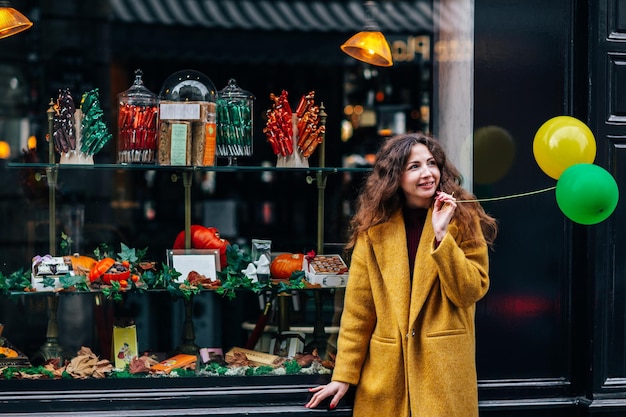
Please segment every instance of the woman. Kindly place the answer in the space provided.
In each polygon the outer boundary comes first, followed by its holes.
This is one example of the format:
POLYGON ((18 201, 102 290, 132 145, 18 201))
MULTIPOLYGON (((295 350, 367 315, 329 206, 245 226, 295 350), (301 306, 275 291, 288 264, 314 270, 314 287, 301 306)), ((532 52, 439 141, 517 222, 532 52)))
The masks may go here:
POLYGON ((478 417, 478 409, 474 321, 475 303, 485 295, 489 287, 488 266, 488 246, 493 244, 497 231, 496 221, 485 212, 472 195, 461 187, 461 174, 447 158, 440 143, 424 134, 408 134, 389 138, 378 152, 375 165, 357 201, 357 211, 351 222, 351 236, 347 245, 351 260, 339 335, 335 369, 330 383, 310 389, 313 395, 305 407, 313 408, 330 396, 330 409, 334 409, 352 384, 356 386, 353 413, 356 417, 374 415, 400 417, 478 417))

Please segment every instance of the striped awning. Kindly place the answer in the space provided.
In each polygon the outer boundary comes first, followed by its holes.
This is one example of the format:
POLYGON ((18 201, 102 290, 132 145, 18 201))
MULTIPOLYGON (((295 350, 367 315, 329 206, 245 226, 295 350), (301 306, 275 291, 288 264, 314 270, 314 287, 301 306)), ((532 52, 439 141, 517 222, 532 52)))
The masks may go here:
MULTIPOLYGON (((170 26, 201 27, 209 29, 228 30, 310 32, 331 32, 348 33, 362 30, 365 19, 363 1, 358 0, 169 0, 111 0, 113 19, 120 22, 170 26)), ((433 0, 388 0, 377 2, 379 13, 374 17, 384 33, 402 33, 433 32, 433 0)))

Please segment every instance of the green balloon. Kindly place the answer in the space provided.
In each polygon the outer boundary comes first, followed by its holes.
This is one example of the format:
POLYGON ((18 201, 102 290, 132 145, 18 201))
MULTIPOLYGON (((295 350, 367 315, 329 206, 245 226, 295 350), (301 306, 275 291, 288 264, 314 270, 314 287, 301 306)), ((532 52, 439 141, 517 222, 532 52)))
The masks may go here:
POLYGON ((556 190, 556 197, 557 203, 562 212, 571 220, 580 224, 589 225, 598 223, 609 217, 616 208, 619 197, 619 191, 615 180, 611 174, 603 168, 593 164, 582 163, 573 165, 565 170, 557 181, 556 190))

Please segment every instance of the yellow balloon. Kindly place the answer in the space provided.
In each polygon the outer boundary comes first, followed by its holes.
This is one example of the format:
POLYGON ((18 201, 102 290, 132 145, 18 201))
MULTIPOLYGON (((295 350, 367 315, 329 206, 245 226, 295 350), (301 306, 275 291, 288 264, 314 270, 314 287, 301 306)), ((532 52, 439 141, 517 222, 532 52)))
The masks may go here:
POLYGON ((596 155, 596 142, 593 134, 587 125, 581 121, 571 116, 557 116, 545 122, 536 132, 533 144, 533 153, 536 161, 541 169, 549 176, 557 180, 566 169, 576 164, 583 163, 593 163, 596 155))
POLYGON ((506 130, 498 126, 491 125, 478 128, 474 133, 474 147, 473 151, 474 169, 474 181, 478 184, 492 184, 498 181, 508 173, 513 164, 515 157, 515 143, 510 133, 506 130))

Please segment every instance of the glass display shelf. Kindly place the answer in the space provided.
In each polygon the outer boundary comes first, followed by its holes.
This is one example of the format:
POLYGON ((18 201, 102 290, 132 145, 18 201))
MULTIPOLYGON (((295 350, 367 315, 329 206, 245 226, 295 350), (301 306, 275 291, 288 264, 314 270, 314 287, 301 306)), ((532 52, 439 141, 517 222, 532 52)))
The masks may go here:
MULTIPOLYGON (((192 183, 197 173, 208 172, 240 174, 244 173, 281 172, 287 176, 304 176, 308 185, 314 184, 317 189, 317 253, 323 253, 324 231, 324 195, 327 178, 338 173, 365 173, 372 170, 370 166, 348 167, 327 167, 324 163, 324 158, 320 158, 320 167, 305 166, 241 165, 221 165, 207 166, 185 165, 131 164, 115 163, 87 164, 7 162, 7 168, 20 170, 39 171, 34 175, 37 180, 45 178, 49 189, 49 218, 56 218, 56 194, 57 180, 66 173, 96 171, 104 173, 134 172, 141 173, 149 171, 171 174, 171 182, 177 182, 182 176, 184 217, 185 247, 191 247, 191 232, 192 183)), ((325 347, 327 337, 323 313, 324 298, 328 299, 328 295, 341 291, 346 287, 319 287, 291 288, 287 292, 273 286, 261 291, 267 295, 272 294, 276 301, 275 309, 277 325, 281 332, 290 329, 289 305, 294 293, 309 293, 315 308, 315 316, 313 324, 313 340, 325 347)), ((48 328, 45 346, 46 358, 58 357, 56 311, 59 298, 78 296, 87 296, 102 297, 104 293, 100 290, 86 291, 49 291, 29 292, 13 291, 3 296, 16 297, 24 296, 28 298, 44 296, 47 302, 48 328)), ((192 313, 195 293, 187 297, 182 297, 184 304, 182 331, 183 340, 177 349, 184 353, 197 351, 192 313)), ((116 294, 125 295, 149 296, 168 292, 168 289, 153 289, 120 291, 116 294)), ((57 246, 56 222, 49 222, 49 253, 55 253, 57 246)), ((201 293, 218 293, 213 289, 202 289, 201 293)), ((235 293, 251 292, 245 289, 235 289, 235 293)))
MULTIPOLYGON (((18 291, 12 290, 6 292, 0 293, 0 297, 11 297, 28 296, 28 297, 65 295, 69 296, 80 295, 102 295, 105 293, 101 290, 92 290, 88 291, 80 290, 35 291, 18 291)), ((136 290, 134 289, 121 291, 117 292, 122 295, 146 295, 162 293, 169 293, 168 289, 160 288, 152 288, 148 289, 142 289, 136 290)), ((345 290, 345 287, 333 287, 328 286, 324 287, 289 288, 284 292, 287 296, 290 291, 299 292, 305 292, 309 291, 314 292, 322 291, 327 292, 333 292, 337 290, 345 290)), ((269 294, 273 292, 277 294, 282 294, 283 292, 279 291, 277 287, 263 289, 259 294, 269 294)), ((252 290, 243 288, 234 290, 236 294, 243 293, 249 293, 254 291, 252 290)), ((214 293, 221 295, 214 289, 201 289, 198 293, 214 293)), ((223 295, 224 300, 229 301, 228 296, 223 295)), ((173 294, 171 298, 177 298, 173 294)), ((184 298, 182 296, 178 298, 184 298)))
POLYGON ((253 172, 271 171, 284 172, 322 172, 327 173, 350 172, 366 172, 371 170, 371 167, 292 167, 258 166, 229 165, 219 166, 191 166, 173 165, 169 166, 161 165, 137 164, 75 164, 25 163, 9 162, 7 166, 10 168, 25 169, 45 169, 55 168, 59 170, 87 170, 91 169, 112 170, 148 170, 171 171, 198 172, 206 171, 225 172, 242 172, 246 171, 253 172))

